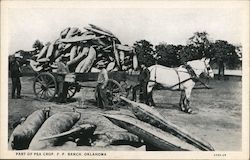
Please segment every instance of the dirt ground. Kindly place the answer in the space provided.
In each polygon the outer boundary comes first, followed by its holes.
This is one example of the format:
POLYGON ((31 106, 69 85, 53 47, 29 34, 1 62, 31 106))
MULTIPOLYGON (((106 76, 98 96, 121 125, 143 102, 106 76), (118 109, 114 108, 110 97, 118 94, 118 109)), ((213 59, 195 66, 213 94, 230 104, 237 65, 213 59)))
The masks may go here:
MULTIPOLYGON (((208 142, 218 151, 237 151, 241 150, 241 141, 242 103, 241 99, 242 95, 241 90, 242 85, 241 81, 221 81, 213 80, 208 84, 214 89, 194 89, 191 96, 191 105, 195 113, 191 114, 187 114, 179 110, 178 105, 180 94, 180 92, 175 92, 164 90, 155 91, 153 96, 157 106, 156 109, 164 115, 168 120, 192 134, 202 138, 208 142)), ((83 105, 86 109, 81 109, 77 108, 78 111, 82 113, 81 120, 77 123, 89 123, 96 124, 97 126, 96 132, 117 131, 123 130, 102 116, 97 113, 105 112, 94 105, 94 89, 88 88, 82 88, 81 91, 74 96, 75 101, 65 104, 60 105, 53 102, 37 101, 33 92, 33 79, 30 77, 22 77, 22 99, 11 99, 9 94, 9 121, 8 136, 12 133, 13 129, 12 124, 21 118, 26 116, 38 109, 51 106, 52 112, 69 111, 75 107, 79 107, 79 100, 85 101, 83 105)), ((85 150, 146 150, 142 147, 136 148, 126 145, 122 145, 118 146, 111 146, 103 148, 83 147, 76 149, 85 150)), ((121 106, 120 111, 107 111, 110 112, 119 112, 131 114, 125 106, 121 106)), ((9 81, 9 92, 11 88, 11 81, 9 81)))

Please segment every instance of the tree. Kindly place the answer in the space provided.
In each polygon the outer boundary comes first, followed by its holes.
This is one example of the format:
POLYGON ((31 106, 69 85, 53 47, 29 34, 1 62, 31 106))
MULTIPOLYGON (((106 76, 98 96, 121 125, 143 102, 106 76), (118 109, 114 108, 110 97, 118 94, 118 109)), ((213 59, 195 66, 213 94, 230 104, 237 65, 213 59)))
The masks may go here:
POLYGON ((178 52, 179 47, 176 46, 171 44, 163 43, 158 44, 160 45, 155 46, 155 52, 158 53, 156 54, 162 58, 158 59, 158 64, 163 65, 169 67, 176 67, 180 65, 180 58, 178 52))
POLYGON ((231 69, 238 67, 241 63, 240 57, 242 54, 240 49, 231 44, 226 41, 222 40, 216 40, 215 43, 212 44, 211 49, 211 54, 210 54, 214 59, 212 60, 216 63, 217 63, 219 71, 219 77, 222 76, 222 77, 224 76, 224 72, 225 66, 226 66, 231 69))
POLYGON ((155 54, 153 50, 153 46, 149 41, 145 40, 139 40, 141 41, 136 41, 133 46, 134 46, 135 50, 135 52, 136 52, 138 56, 138 61, 140 63, 138 64, 143 63, 148 67, 154 64, 155 64, 155 60, 154 58, 155 54))
POLYGON ((39 51, 44 47, 43 43, 41 42, 42 41, 36 40, 32 46, 32 48, 34 48, 39 51))
POLYGON ((179 59, 181 64, 183 64, 187 62, 188 61, 194 60, 197 59, 201 59, 203 56, 199 50, 198 48, 193 45, 186 45, 188 46, 183 46, 179 51, 179 59))
POLYGON ((208 37, 210 35, 206 32, 204 31, 202 32, 195 32, 192 37, 189 38, 187 44, 188 45, 194 45, 196 47, 202 47, 207 48, 209 45, 210 41, 208 37))
POLYGON ((210 35, 204 31, 202 32, 195 32, 193 36, 188 39, 187 43, 188 47, 190 44, 194 50, 195 48, 197 53, 195 56, 200 58, 204 57, 208 57, 210 52, 209 53, 211 46, 211 42, 208 37, 210 35))

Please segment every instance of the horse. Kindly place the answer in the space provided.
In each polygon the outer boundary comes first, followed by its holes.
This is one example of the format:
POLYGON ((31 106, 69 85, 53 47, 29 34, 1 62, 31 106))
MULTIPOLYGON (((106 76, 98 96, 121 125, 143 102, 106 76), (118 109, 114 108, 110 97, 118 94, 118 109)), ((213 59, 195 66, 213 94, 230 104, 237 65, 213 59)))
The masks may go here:
POLYGON ((152 96, 153 88, 157 85, 159 85, 169 90, 179 90, 181 91, 181 95, 180 99, 179 104, 181 110, 188 113, 192 113, 192 109, 190 107, 190 98, 192 90, 195 85, 196 81, 201 75, 202 74, 207 77, 212 78, 214 77, 214 73, 209 64, 210 60, 211 59, 201 58, 203 59, 189 61, 184 65, 182 65, 176 68, 171 68, 159 65, 154 65, 149 67, 150 75, 149 81, 147 85, 147 88, 148 102, 150 106, 155 106, 155 104, 152 96))

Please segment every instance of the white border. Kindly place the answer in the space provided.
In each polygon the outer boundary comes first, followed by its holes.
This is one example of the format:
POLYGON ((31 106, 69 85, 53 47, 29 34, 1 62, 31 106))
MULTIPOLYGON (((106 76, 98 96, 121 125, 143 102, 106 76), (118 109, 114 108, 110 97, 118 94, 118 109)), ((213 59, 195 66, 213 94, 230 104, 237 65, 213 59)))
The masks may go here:
MULTIPOLYGON (((67 158, 72 159, 248 159, 249 157, 249 1, 134 1, 136 2, 128 1, 55 1, 30 1, 1 1, 1 87, 1 94, 0 99, 1 103, 0 124, 0 135, 1 139, 0 144, 0 158, 23 159, 52 159, 50 158, 63 159, 67 158), (242 100, 242 151, 231 152, 227 151, 203 152, 151 152, 137 151, 135 152, 131 151, 127 152, 117 151, 104 151, 99 152, 91 151, 91 153, 106 153, 106 156, 83 156, 79 157, 75 156, 65 156, 61 153, 71 153, 73 152, 59 151, 54 152, 55 155, 59 152, 60 156, 28 156, 27 153, 36 153, 32 151, 22 151, 18 153, 26 153, 26 156, 16 156, 16 151, 8 151, 7 144, 8 105, 8 93, 7 95, 8 85, 6 85, 8 78, 6 70, 8 66, 8 43, 9 39, 8 34, 8 8, 49 8, 55 6, 61 8, 79 8, 80 5, 83 8, 181 8, 205 8, 209 7, 222 8, 241 8, 243 12, 242 18, 244 22, 242 28, 244 31, 242 36, 243 48, 243 55, 242 100), (216 154, 226 154, 226 156, 213 156, 216 154)), ((90 152, 88 151, 82 151, 83 155, 90 152)), ((49 152, 39 151, 41 154, 49 152)))

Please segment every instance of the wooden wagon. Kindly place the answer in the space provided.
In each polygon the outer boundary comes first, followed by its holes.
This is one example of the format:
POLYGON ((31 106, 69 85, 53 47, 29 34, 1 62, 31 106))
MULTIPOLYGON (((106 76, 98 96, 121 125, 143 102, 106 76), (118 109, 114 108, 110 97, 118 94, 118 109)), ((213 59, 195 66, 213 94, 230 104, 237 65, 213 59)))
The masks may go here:
MULTIPOLYGON (((116 105, 120 103, 120 98, 118 97, 123 96, 128 97, 129 93, 132 89, 132 88, 138 84, 138 74, 129 74, 123 71, 116 71, 114 72, 109 72, 109 78, 107 86, 107 96, 111 105, 116 105), (129 80, 129 85, 128 83, 129 80)), ((42 72, 37 75, 34 80, 33 87, 34 93, 38 99, 40 99, 48 101, 52 101, 57 97, 58 91, 58 74, 55 72, 42 72)), ((65 75, 64 81, 68 83, 69 85, 67 94, 67 98, 69 99, 73 97, 76 93, 77 92, 79 92, 82 87, 86 87, 95 88, 96 85, 86 85, 85 82, 93 82, 97 81, 98 73, 70 73, 65 75)))

